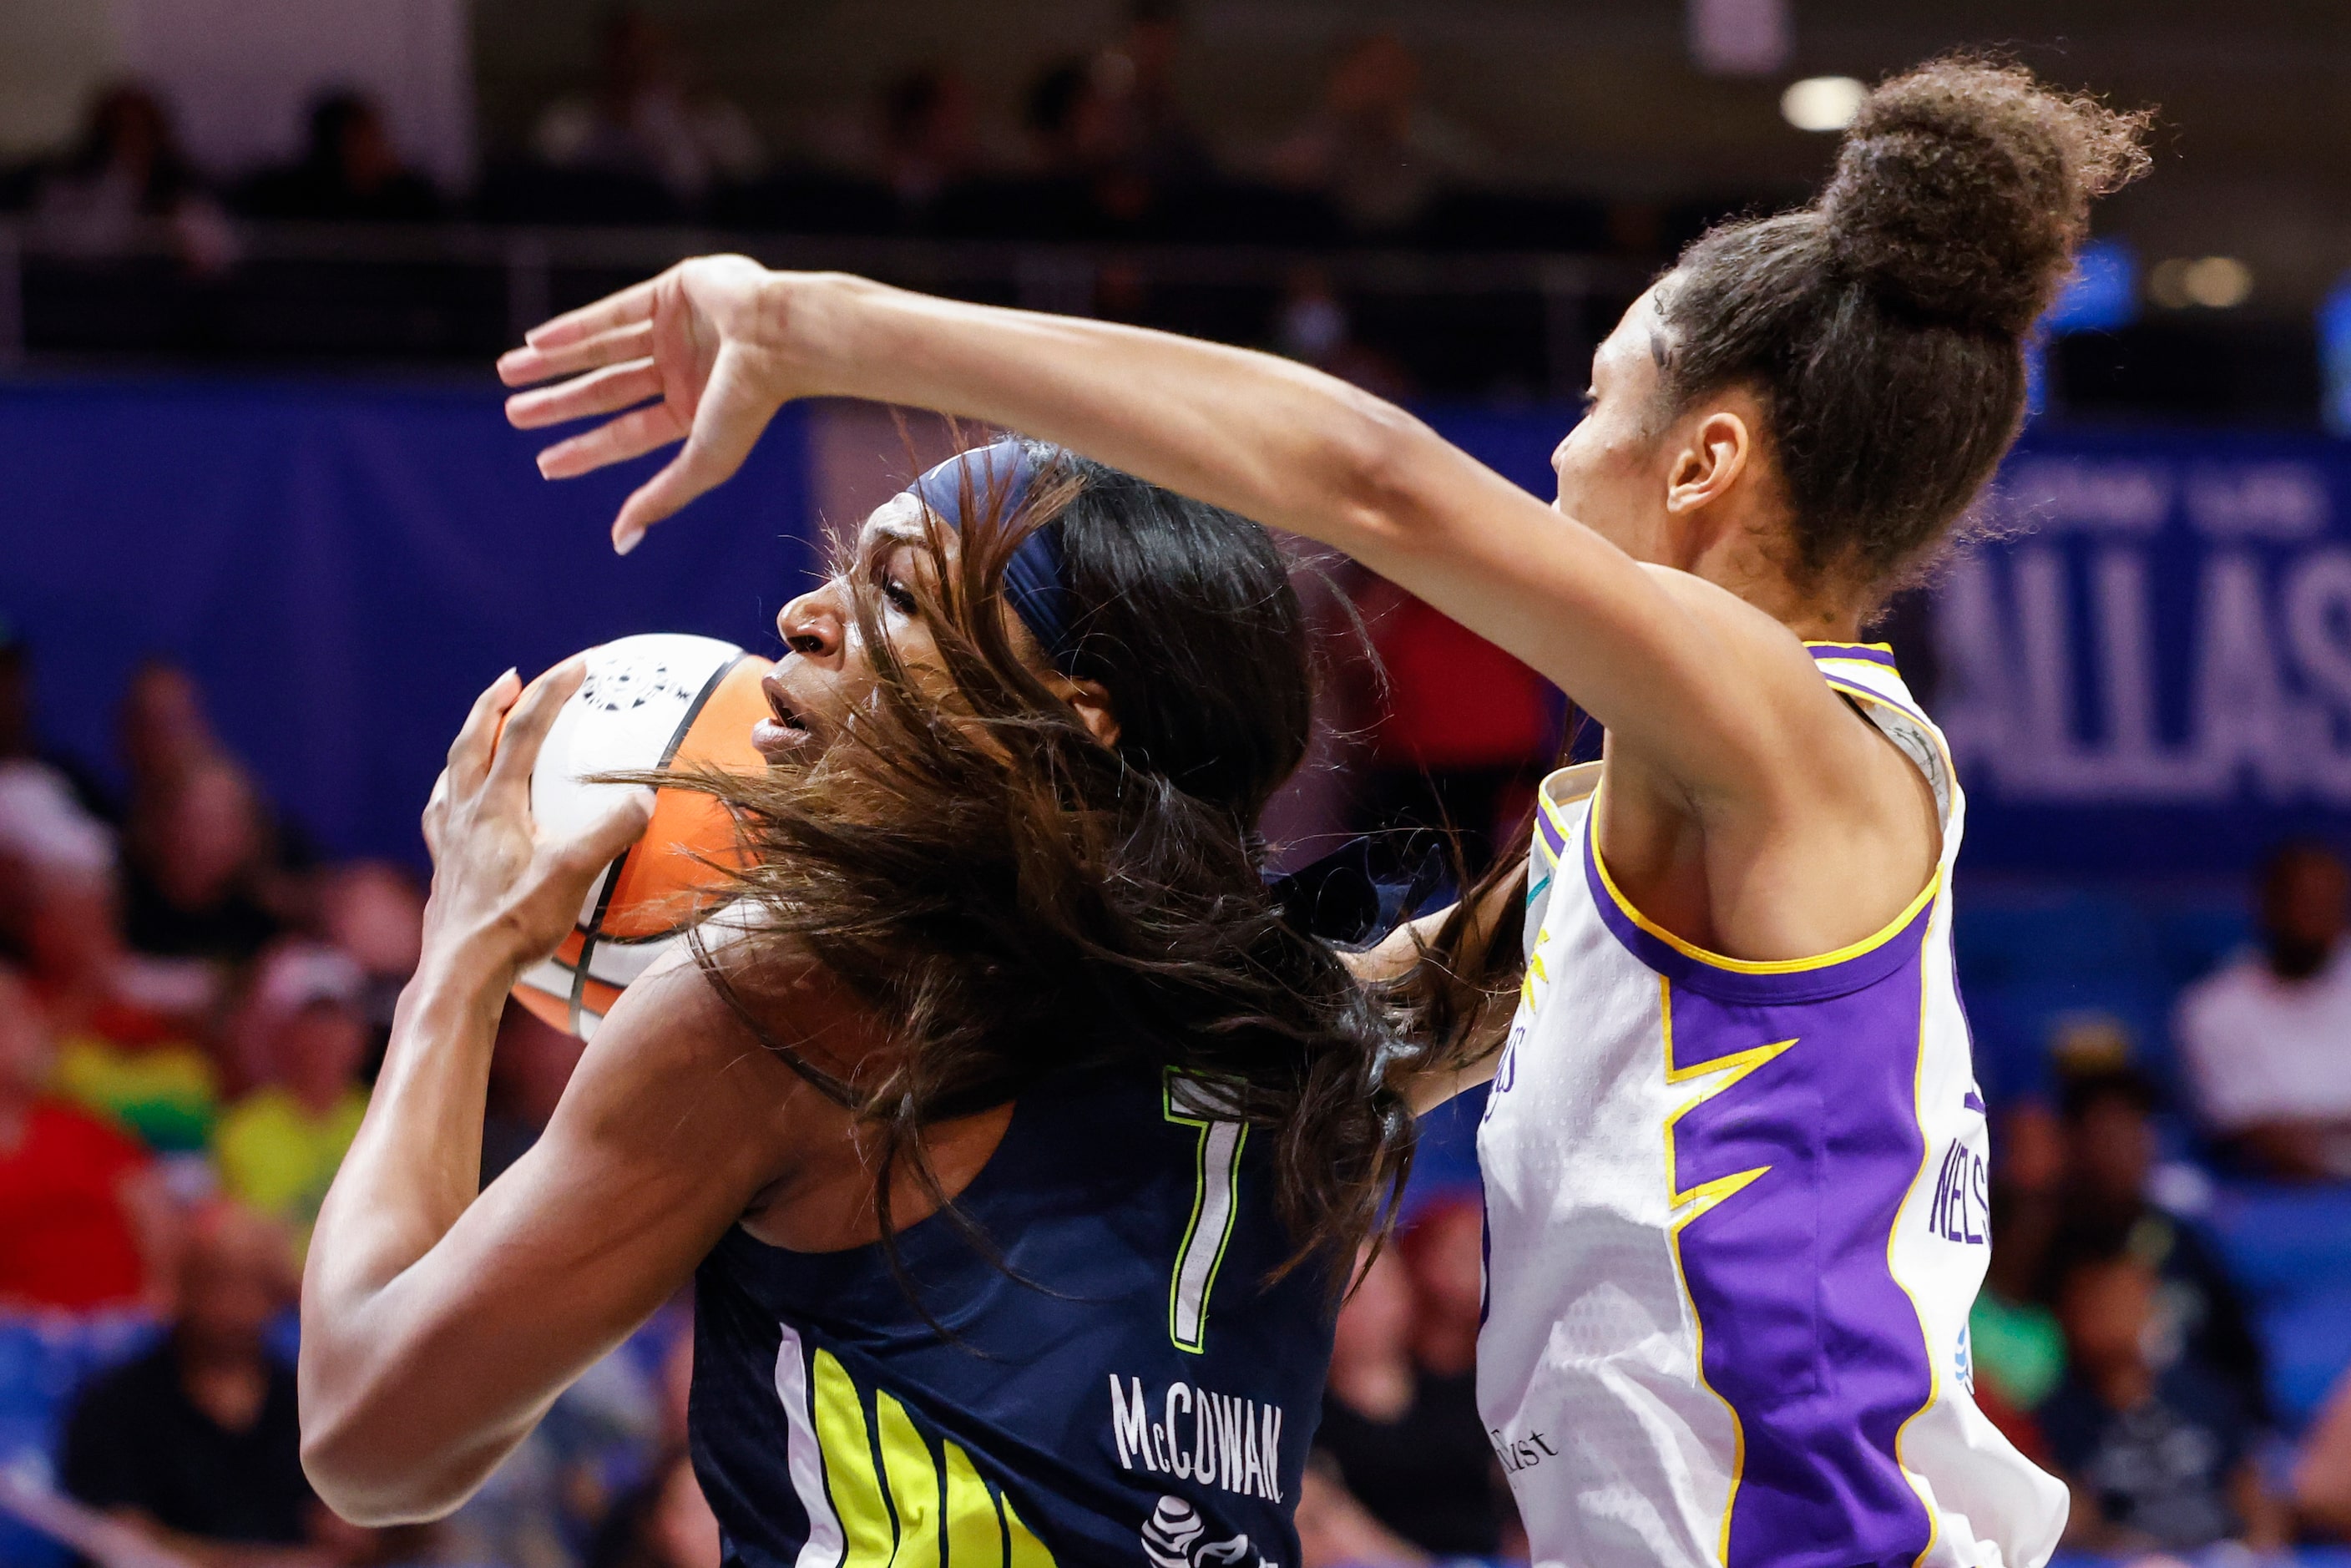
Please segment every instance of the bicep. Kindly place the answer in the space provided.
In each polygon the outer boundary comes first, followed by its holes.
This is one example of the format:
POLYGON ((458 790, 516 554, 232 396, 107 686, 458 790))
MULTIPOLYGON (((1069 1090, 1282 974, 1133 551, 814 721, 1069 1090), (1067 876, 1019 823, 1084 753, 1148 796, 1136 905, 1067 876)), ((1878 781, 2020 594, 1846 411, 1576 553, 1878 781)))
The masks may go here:
POLYGON ((467 1208, 440 1241, 367 1303, 349 1342, 373 1346, 371 1365, 343 1369, 347 1443, 370 1449, 369 1473, 402 1478, 399 1494, 442 1509, 459 1501, 521 1437, 559 1392, 675 1292, 772 1174, 775 1098, 766 1075, 737 1070, 747 1051, 713 1020, 699 975, 675 974, 640 980, 600 1028, 541 1138, 467 1208))
POLYGON ((1771 772, 1785 746, 1774 725, 1792 701, 1798 713, 1817 707, 1820 683, 1799 641, 1771 618, 1727 591, 1682 571, 1647 565, 1420 427, 1398 441, 1364 508, 1374 520, 1347 528, 1350 550, 1368 566, 1538 671, 1605 727, 1615 745, 1632 747, 1692 789, 1740 793, 1771 772))

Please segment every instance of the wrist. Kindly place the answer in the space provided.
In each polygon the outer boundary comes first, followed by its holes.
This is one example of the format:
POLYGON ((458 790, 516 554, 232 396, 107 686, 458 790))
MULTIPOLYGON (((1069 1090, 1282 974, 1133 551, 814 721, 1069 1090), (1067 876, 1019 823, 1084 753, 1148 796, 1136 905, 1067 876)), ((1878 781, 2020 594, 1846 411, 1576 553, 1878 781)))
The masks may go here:
POLYGON ((794 395, 849 395, 847 368, 854 364, 853 337, 862 302, 859 297, 865 281, 845 274, 774 271, 763 281, 758 308, 768 341, 774 345, 794 395))
POLYGON ((497 1012, 519 977, 521 966, 485 955, 475 944, 451 950, 434 951, 430 945, 402 992, 401 1007, 424 1006, 497 1012))

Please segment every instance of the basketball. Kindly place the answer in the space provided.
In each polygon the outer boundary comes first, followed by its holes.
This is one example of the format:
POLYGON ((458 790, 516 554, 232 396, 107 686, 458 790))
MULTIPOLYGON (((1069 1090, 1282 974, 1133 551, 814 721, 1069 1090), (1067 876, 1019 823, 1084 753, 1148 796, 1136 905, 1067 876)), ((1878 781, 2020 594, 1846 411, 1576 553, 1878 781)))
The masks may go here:
MULTIPOLYGON (((542 831, 567 835, 592 822, 620 785, 588 781, 600 774, 705 765, 751 769, 766 765, 748 739, 754 722, 768 711, 758 684, 771 664, 727 642, 695 635, 654 633, 624 637, 588 651, 586 676, 559 715, 546 739, 530 783, 532 810, 542 831)), ((585 1040, 628 985, 678 944, 686 926, 707 907, 722 878, 712 867, 734 861, 737 844, 723 807, 706 795, 685 789, 660 789, 645 834, 602 872, 588 890, 573 930, 553 955, 525 971, 513 994, 538 1018, 585 1040)))

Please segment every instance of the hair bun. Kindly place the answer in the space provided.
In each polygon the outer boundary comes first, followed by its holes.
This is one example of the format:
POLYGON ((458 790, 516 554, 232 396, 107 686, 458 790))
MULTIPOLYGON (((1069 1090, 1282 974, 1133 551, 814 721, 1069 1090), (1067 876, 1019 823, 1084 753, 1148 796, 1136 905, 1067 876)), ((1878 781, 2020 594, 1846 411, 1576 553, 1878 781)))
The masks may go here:
POLYGON ((1865 279, 1889 302, 1955 324, 2021 337, 2053 299, 2086 231, 2089 203, 2142 173, 2149 160, 2140 142, 2149 116, 2115 111, 2090 97, 2053 92, 2022 67, 1960 56, 1938 60, 1882 83, 1868 96, 1843 141, 1834 174, 1817 203, 1832 254, 1841 267, 1865 279))

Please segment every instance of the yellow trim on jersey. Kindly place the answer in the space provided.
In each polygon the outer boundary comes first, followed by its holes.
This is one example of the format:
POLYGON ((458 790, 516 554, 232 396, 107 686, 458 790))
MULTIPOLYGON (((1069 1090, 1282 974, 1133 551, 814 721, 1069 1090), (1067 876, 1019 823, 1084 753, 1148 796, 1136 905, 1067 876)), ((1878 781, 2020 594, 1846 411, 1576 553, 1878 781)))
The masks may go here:
POLYGON ((1616 885, 1597 846, 1597 794, 1586 829, 1591 836, 1590 853, 1602 884, 1621 913, 1639 929, 1663 942, 1685 956, 1729 972, 1760 975, 1783 975, 1823 969, 1868 954, 1898 936, 1934 899, 1942 886, 1943 871, 1939 863, 1925 887, 1898 915, 1868 937, 1817 956, 1782 960, 1743 960, 1716 953, 1688 942, 1656 924, 1635 908, 1616 885))

